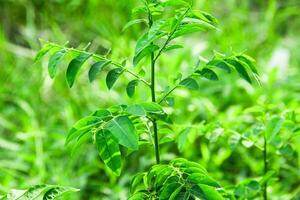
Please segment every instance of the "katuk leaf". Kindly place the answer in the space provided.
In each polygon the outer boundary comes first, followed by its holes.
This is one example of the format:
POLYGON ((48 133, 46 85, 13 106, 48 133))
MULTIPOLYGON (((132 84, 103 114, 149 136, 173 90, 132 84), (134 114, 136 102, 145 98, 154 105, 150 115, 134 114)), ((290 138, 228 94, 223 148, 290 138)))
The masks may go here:
POLYGON ((91 55, 92 54, 85 53, 81 53, 69 63, 67 70, 66 75, 67 82, 70 88, 72 87, 75 81, 77 75, 81 67, 87 60, 91 55))
POLYGON ((219 80, 217 74, 212 70, 208 68, 203 68, 202 70, 198 70, 194 73, 196 73, 207 79, 215 81, 219 80))
POLYGON ((116 139, 109 130, 104 129, 98 131, 95 136, 95 141, 98 151, 99 154, 101 158, 107 167, 111 169, 117 176, 119 176, 121 172, 122 162, 121 155, 118 142, 116 139))
POLYGON ((57 51, 52 55, 51 56, 48 63, 48 71, 51 78, 54 78, 55 75, 57 70, 57 66, 59 63, 63 58, 67 52, 66 48, 61 50, 57 51))
POLYGON ((138 138, 135 127, 134 126, 130 119, 126 116, 117 116, 119 117, 114 118, 107 123, 105 127, 107 129, 111 132, 114 137, 118 140, 119 144, 120 144, 128 148, 133 150, 137 150, 138 148, 138 138))
POLYGON ((133 96, 135 92, 135 88, 138 86, 139 80, 137 79, 130 81, 127 86, 126 89, 127 94, 130 98, 133 97, 133 96))
POLYGON ((111 69, 113 70, 109 71, 106 77, 106 84, 108 89, 110 90, 113 86, 121 74, 122 74, 123 70, 122 68, 114 68, 116 69, 111 69))
POLYGON ((181 81, 180 84, 180 85, 184 86, 189 89, 191 90, 195 90, 199 89, 199 86, 196 80, 192 78, 188 77, 190 78, 187 78, 181 81))
POLYGON ((91 67, 88 73, 90 83, 91 82, 93 82, 96 78, 99 73, 103 70, 103 68, 110 64, 111 62, 110 60, 106 60, 104 61, 99 61, 94 63, 91 67))
POLYGON ((34 62, 38 62, 44 55, 46 55, 53 47, 54 46, 48 43, 44 44, 43 46, 38 52, 35 57, 34 62))

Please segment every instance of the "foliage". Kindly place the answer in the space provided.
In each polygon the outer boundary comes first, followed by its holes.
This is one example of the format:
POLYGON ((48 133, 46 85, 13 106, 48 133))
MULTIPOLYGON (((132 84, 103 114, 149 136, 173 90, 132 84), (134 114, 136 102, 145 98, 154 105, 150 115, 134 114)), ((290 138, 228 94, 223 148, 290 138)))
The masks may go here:
MULTIPOLYGON (((65 194, 61 199, 124 199, 150 191, 153 196, 170 194, 177 182, 165 187, 155 187, 156 179, 151 179, 151 187, 140 180, 153 172, 160 174, 162 166, 168 169, 181 157, 208 171, 207 177, 218 180, 217 190, 224 198, 247 199, 297 199, 299 195, 299 63, 299 20, 297 0, 245 1, 150 1, 73 0, 52 2, 36 1, 3 1, 0 10, 0 60, 3 66, 0 70, 0 194, 4 195, 12 188, 28 188, 32 185, 44 183, 80 188, 81 192, 65 194), (35 64, 31 63, 35 52, 31 49, 40 49, 35 64), (54 42, 42 42, 41 49, 38 37, 54 42), (155 89, 152 93, 152 74, 154 74, 155 89), (245 50, 258 61, 245 54, 245 50), (155 166, 155 160, 161 162, 155 166)), ((183 186, 176 192, 183 193, 187 188, 183 186)), ((184 178, 180 183, 188 184, 184 178)))

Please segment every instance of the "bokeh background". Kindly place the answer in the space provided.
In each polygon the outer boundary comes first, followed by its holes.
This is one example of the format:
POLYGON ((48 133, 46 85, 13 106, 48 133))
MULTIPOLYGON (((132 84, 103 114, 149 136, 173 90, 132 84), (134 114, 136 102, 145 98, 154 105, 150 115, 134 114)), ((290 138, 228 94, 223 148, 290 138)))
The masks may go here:
MULTIPOLYGON (((105 85, 105 76, 92 84, 88 83, 86 71, 82 73, 74 87, 69 89, 64 77, 66 66, 62 63, 57 77, 53 80, 47 75, 47 59, 37 63, 33 62, 35 53, 40 47, 39 38, 61 44, 69 41, 69 46, 82 47, 91 42, 90 50, 103 55, 112 49, 111 56, 117 59, 132 57, 137 38, 142 34, 146 27, 138 25, 122 32, 123 26, 132 18, 131 11, 141 1, 134 0, 0 0, 0 195, 12 188, 23 188, 42 183, 70 186, 80 188, 80 192, 66 199, 126 199, 131 178, 137 172, 146 171, 154 162, 152 147, 147 147, 130 155, 124 162, 124 170, 121 177, 115 177, 104 166, 93 144, 86 144, 79 153, 71 157, 70 150, 63 145, 67 132, 74 122, 97 109, 117 104, 149 100, 149 95, 141 86, 132 100, 127 97, 124 86, 128 81, 128 77, 121 78, 113 90, 108 91, 105 85)), ((235 142, 231 133, 223 130, 232 129, 241 134, 247 134, 250 124, 255 124, 255 120, 245 112, 247 108, 260 105, 266 108, 267 112, 277 114, 294 115, 296 121, 300 122, 300 0, 295 0, 204 0, 194 1, 194 7, 209 12, 219 20, 219 30, 195 35, 181 41, 186 47, 163 56, 159 66, 158 89, 161 90, 176 77, 180 70, 187 74, 200 55, 208 59, 212 57, 214 50, 223 53, 244 51, 257 60, 257 68, 260 74, 262 85, 251 86, 236 75, 223 75, 217 83, 199 79, 200 91, 177 90, 174 94, 176 100, 174 106, 164 108, 172 115, 176 125, 173 131, 162 130, 162 159, 166 161, 179 156, 201 163, 223 185, 231 189, 243 180, 260 176, 263 170, 262 154, 252 144, 235 142), (195 128, 179 149, 176 141, 176 135, 188 125, 203 124, 200 128, 195 128)), ((277 155, 275 148, 271 166, 279 171, 278 177, 271 182, 271 199, 300 199, 300 137, 296 136, 289 140, 294 152, 287 155, 277 155)))

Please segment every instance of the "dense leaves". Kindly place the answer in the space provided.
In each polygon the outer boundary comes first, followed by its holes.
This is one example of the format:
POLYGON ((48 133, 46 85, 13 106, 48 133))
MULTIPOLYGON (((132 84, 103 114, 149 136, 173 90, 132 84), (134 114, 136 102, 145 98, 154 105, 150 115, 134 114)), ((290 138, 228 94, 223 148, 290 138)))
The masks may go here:
POLYGON ((210 177, 206 170, 199 164, 194 162, 191 162, 181 158, 178 158, 165 165, 162 164, 153 166, 149 172, 145 173, 139 174, 133 178, 132 183, 132 189, 131 189, 133 193, 130 199, 137 199, 141 196, 146 196, 150 199, 198 199, 196 198, 212 200, 224 199, 223 196, 227 196, 225 192, 221 187, 214 179, 210 177))

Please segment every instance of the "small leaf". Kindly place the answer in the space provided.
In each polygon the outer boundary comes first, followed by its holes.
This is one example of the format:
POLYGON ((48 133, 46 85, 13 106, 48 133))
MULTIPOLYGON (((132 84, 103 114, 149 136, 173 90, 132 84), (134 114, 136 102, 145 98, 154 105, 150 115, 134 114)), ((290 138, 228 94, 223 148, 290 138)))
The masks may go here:
POLYGON ((190 134, 191 128, 187 127, 189 128, 186 128, 181 131, 180 132, 177 137, 177 145, 180 152, 183 152, 185 146, 187 142, 188 136, 189 132, 190 134))
POLYGON ((135 128, 133 124, 127 116, 119 116, 111 120, 107 123, 106 127, 119 142, 119 144, 120 144, 128 148, 133 150, 137 150, 138 148, 138 137, 135 128))
POLYGON ((242 78, 251 84, 252 84, 252 82, 250 76, 249 76, 247 71, 243 65, 239 62, 234 59, 226 59, 226 62, 232 65, 237 71, 242 78))
POLYGON ((279 148, 278 152, 282 155, 287 156, 292 156, 293 154, 293 149, 291 145, 289 144, 287 144, 279 148))
POLYGON ((146 103, 135 104, 131 105, 126 108, 126 112, 127 112, 133 115, 140 116, 146 116, 152 114, 159 115, 163 115, 167 114, 165 113, 160 105, 156 103, 150 102, 149 103, 145 102, 146 103))
POLYGON ((212 70, 208 68, 204 68, 201 70, 197 70, 195 73, 199 74, 203 77, 207 79, 215 81, 219 80, 217 74, 212 70))
POLYGON ((113 136, 111 132, 105 129, 101 130, 96 133, 95 140, 99 155, 106 165, 108 167, 118 176, 120 175, 121 171, 122 164, 121 155, 119 147, 118 142, 113 136))
POLYGON ((91 55, 92 54, 85 53, 81 53, 69 63, 66 74, 66 78, 69 86, 71 88, 73 85, 77 75, 81 67, 87 60, 91 55))
POLYGON ((134 93, 135 93, 135 89, 137 86, 139 82, 139 80, 137 79, 135 80, 133 80, 129 82, 126 88, 127 94, 130 98, 133 97, 134 93))
POLYGON ((206 22, 214 25, 217 24, 217 19, 213 16, 206 12, 197 10, 193 10, 189 12, 188 17, 190 17, 205 21, 206 22))
POLYGON ((46 43, 38 52, 36 55, 35 60, 34 58, 34 62, 38 62, 44 55, 46 55, 53 47, 54 46, 48 43, 46 43))
POLYGON ((266 128, 265 132, 266 130, 266 136, 269 143, 279 132, 281 128, 284 121, 281 117, 277 116, 272 117, 267 123, 266 128))
POLYGON ((218 59, 214 59, 210 61, 205 65, 210 66, 214 66, 224 70, 228 73, 232 72, 231 71, 230 67, 225 61, 218 59))
POLYGON ((57 199, 57 198, 62 196, 67 193, 72 192, 76 192, 80 190, 73 188, 69 187, 65 187, 57 186, 53 188, 48 191, 44 194, 43 200, 52 200, 57 199))
MULTIPOLYGON (((154 33, 146 33, 139 38, 136 45, 135 52, 135 58, 140 52, 147 47, 153 42, 158 39, 166 35, 168 33, 159 31, 160 30, 155 30, 155 26, 153 24, 153 26, 149 32, 151 31, 154 33)), ((160 27, 156 28, 158 29, 160 27)))
POLYGON ((137 54, 134 56, 133 61, 134 66, 135 66, 145 57, 149 55, 153 52, 154 52, 160 48, 156 45, 150 45, 146 47, 137 54))
POLYGON ((135 19, 130 21, 123 27, 122 31, 124 31, 130 27, 136 24, 143 23, 145 23, 147 26, 147 23, 148 25, 147 20, 143 19, 135 19))
POLYGON ((164 200, 169 200, 169 197, 174 193, 172 192, 176 191, 176 189, 181 188, 184 186, 177 182, 173 182, 169 184, 165 184, 163 187, 161 192, 159 196, 159 199, 164 200))
POLYGON ((248 65, 252 71, 254 73, 258 75, 258 73, 256 69, 255 62, 255 60, 249 56, 248 56, 244 54, 242 55, 237 56, 237 58, 248 65))
POLYGON ((71 129, 68 134, 66 140, 65 145, 67 145, 74 139, 81 135, 82 133, 87 132, 92 129, 95 125, 100 124, 101 121, 102 123, 102 118, 95 116, 89 116, 84 118, 83 118, 76 122, 71 129))
POLYGON ((175 6, 186 7, 190 7, 190 4, 187 2, 183 0, 168 0, 162 3, 160 4, 165 7, 170 6, 175 6))
POLYGON ((165 48, 164 50, 165 52, 176 49, 183 48, 183 46, 182 45, 178 45, 174 44, 175 45, 170 45, 165 48))
POLYGON ((121 74, 122 74, 123 70, 122 68, 114 68, 116 69, 111 69, 113 70, 109 71, 106 77, 106 84, 109 90, 111 89, 121 74))
POLYGON ((88 73, 90 83, 91 82, 92 82, 96 79, 97 75, 101 72, 103 68, 110 64, 111 62, 110 60, 106 60, 104 61, 99 61, 94 63, 91 67, 88 73))
POLYGON ((187 78, 183 80, 180 82, 180 85, 184 86, 189 89, 191 90, 195 90, 199 89, 199 86, 197 82, 192 78, 187 78))
POLYGON ((56 52, 50 57, 48 64, 48 71, 51 78, 54 78, 55 75, 57 70, 57 66, 67 52, 66 48, 61 50, 56 52))

